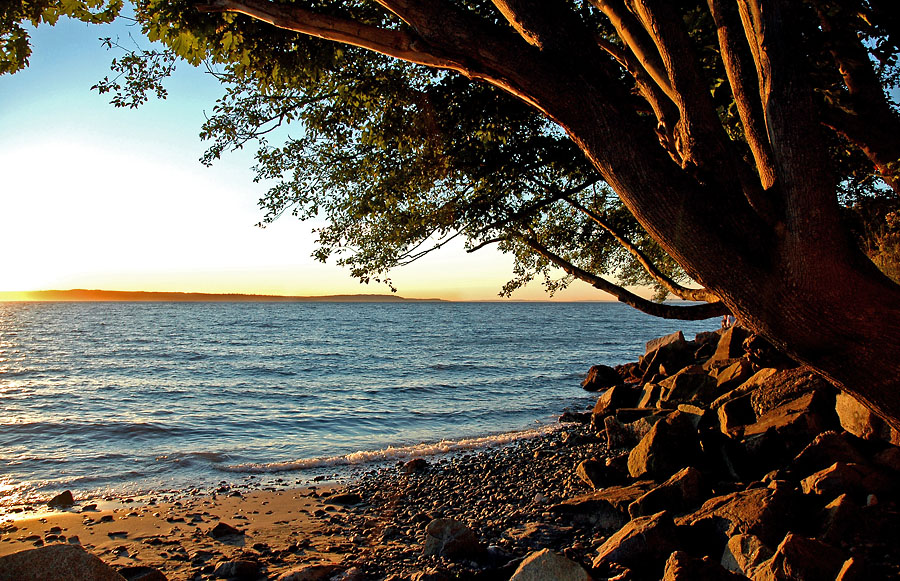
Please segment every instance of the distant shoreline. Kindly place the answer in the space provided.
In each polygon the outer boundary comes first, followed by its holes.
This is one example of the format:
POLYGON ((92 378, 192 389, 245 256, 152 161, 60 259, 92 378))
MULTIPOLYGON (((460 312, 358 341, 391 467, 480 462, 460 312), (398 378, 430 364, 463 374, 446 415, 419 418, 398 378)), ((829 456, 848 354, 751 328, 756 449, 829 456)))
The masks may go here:
POLYGON ((165 292, 149 291, 120 291, 77 289, 55 290, 16 292, 0 292, 0 302, 348 302, 382 302, 386 303, 413 302, 448 302, 438 298, 424 299, 407 298, 394 295, 376 294, 309 296, 259 295, 252 294, 224 293, 165 292))

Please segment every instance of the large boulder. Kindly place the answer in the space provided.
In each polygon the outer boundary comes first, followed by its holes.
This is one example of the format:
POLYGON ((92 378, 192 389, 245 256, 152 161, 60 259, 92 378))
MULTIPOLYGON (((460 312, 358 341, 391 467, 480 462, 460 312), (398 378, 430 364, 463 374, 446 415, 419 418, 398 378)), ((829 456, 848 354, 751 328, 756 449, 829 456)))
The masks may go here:
POLYGON ((608 447, 612 450, 623 448, 633 448, 651 429, 656 423, 664 419, 666 415, 660 414, 652 414, 627 423, 620 421, 618 417, 608 416, 604 419, 604 430, 606 437, 608 447))
POLYGON ((723 548, 728 539, 738 534, 752 534, 769 546, 777 546, 792 523, 796 505, 794 495, 783 491, 766 488, 753 488, 711 498, 706 501, 696 512, 675 519, 678 525, 688 527, 694 531, 696 537, 706 540, 704 544, 717 544, 723 548))
POLYGON ((894 445, 900 445, 900 434, 862 404, 852 396, 844 392, 839 392, 836 397, 835 408, 841 427, 848 432, 866 440, 881 440, 889 442, 894 445))
POLYGON ((526 556, 509 581, 591 581, 591 577, 581 565, 548 549, 544 549, 526 556))
POLYGON ((602 389, 606 389, 623 383, 623 379, 619 374, 616 369, 605 365, 595 365, 590 368, 586 377, 581 384, 582 388, 587 391, 598 391, 602 389))
POLYGON ((640 382, 644 383, 655 380, 654 378, 672 375, 685 366, 694 362, 693 351, 691 344, 684 340, 683 334, 679 332, 648 342, 646 353, 641 359, 641 367, 645 370, 640 382))
POLYGON ((712 377, 699 365, 692 365, 682 369, 677 373, 659 382, 661 392, 658 405, 664 408, 673 408, 682 403, 693 403, 708 404, 713 400, 716 392, 716 380, 712 377))
POLYGON ((716 388, 716 392, 720 395, 740 386, 754 375, 753 366, 747 359, 739 359, 727 367, 719 369, 715 372, 716 388))
POLYGON ((675 541, 678 537, 676 528, 670 515, 664 511, 653 515, 636 518, 629 522, 605 541, 599 548, 593 563, 594 568, 606 567, 614 563, 637 569, 653 568, 667 558, 673 551, 678 549, 675 541))
POLYGON ((675 474, 662 484, 638 498, 628 506, 628 514, 633 518, 657 513, 663 510, 669 510, 677 513, 697 506, 705 490, 702 473, 694 467, 686 467, 675 474))
POLYGON ((440 556, 452 560, 456 560, 465 558, 478 560, 483 553, 483 548, 474 532, 463 523, 453 519, 443 518, 431 520, 426 527, 426 536, 423 550, 424 556, 440 556))
POLYGON ((844 557, 838 549, 820 541, 789 533, 778 547, 773 557, 758 566, 753 573, 752 581, 834 580, 844 562, 844 557))
POLYGON ((68 544, 56 544, 23 551, 0 557, 0 580, 28 581, 126 581, 123 577, 97 557, 88 553, 80 546, 68 544))
POLYGON ((807 367, 779 371, 767 377, 751 395, 751 402, 755 412, 759 417, 804 394, 815 391, 828 396, 830 409, 834 409, 834 397, 836 390, 831 384, 807 367))
POLYGON ((759 538, 751 534, 738 534, 729 538, 721 559, 721 565, 730 572, 741 574, 749 577, 758 566, 773 556, 774 551, 763 543, 759 538))
POLYGON ((798 454, 790 464, 790 469, 792 473, 800 475, 807 475, 826 468, 836 462, 856 464, 866 464, 866 459, 853 442, 847 437, 846 433, 840 433, 833 431, 827 431, 816 436, 811 443, 798 454))
POLYGON ((741 357, 744 355, 743 341, 750 335, 748 330, 738 326, 733 326, 724 330, 720 336, 716 351, 708 362, 722 362, 741 357))
POLYGON ((607 389, 599 398, 592 411, 591 425, 598 431, 602 429, 603 425, 603 419, 607 416, 613 414, 617 409, 622 408, 632 407, 637 403, 640 393, 635 388, 625 385, 619 385, 607 389))
POLYGON ((683 551, 675 551, 670 556, 666 563, 662 581, 739 581, 745 579, 742 575, 736 574, 727 570, 717 563, 707 558, 702 559, 694 557, 683 551))
POLYGON ((656 423, 628 455, 628 473, 634 478, 667 478, 679 470, 687 466, 695 465, 700 461, 701 453, 698 433, 690 414, 679 411, 675 411, 663 420, 656 423))
POLYGON ((863 464, 856 464, 838 462, 809 476, 801 481, 801 486, 804 493, 818 495, 827 500, 834 499, 844 493, 849 494, 859 500, 864 500, 868 495, 873 493, 877 495, 894 490, 897 484, 895 480, 887 477, 881 472, 863 464))
POLYGON ((650 480, 641 480, 625 486, 611 486, 601 490, 571 498, 550 508, 550 513, 569 516, 575 522, 586 523, 603 530, 615 530, 620 528, 628 522, 628 507, 634 501, 656 487, 656 483, 650 480))

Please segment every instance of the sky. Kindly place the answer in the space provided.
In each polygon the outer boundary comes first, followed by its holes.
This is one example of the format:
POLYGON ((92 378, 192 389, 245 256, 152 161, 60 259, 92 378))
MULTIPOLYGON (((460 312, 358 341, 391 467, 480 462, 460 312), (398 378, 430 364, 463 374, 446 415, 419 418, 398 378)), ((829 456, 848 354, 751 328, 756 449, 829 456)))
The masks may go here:
MULTIPOLYGON (((151 43, 140 38, 140 30, 121 19, 112 25, 96 26, 69 20, 34 30, 30 67, 18 73, 0 77, 0 232, 6 244, 0 272, 0 292, 72 288, 293 295, 317 295, 390 292, 383 284, 362 285, 344 268, 312 259, 315 224, 286 217, 262 230, 256 226, 263 214, 256 205, 265 187, 252 182, 252 157, 248 151, 227 155, 210 169, 198 163, 205 147, 198 136, 205 110, 210 112, 221 89, 211 76, 182 62, 168 85, 169 97, 162 101, 153 100, 137 110, 116 108, 90 87, 109 73, 109 62, 116 54, 103 49, 99 37, 118 37, 123 44, 133 37, 145 47, 151 43)), ((400 296, 457 300, 493 300, 512 272, 512 259, 489 247, 467 255, 460 244, 437 252, 390 274, 400 296)), ((606 300, 611 297, 577 281, 556 297, 560 300, 606 300)), ((541 285, 533 283, 513 296, 517 300, 546 300, 541 285)))

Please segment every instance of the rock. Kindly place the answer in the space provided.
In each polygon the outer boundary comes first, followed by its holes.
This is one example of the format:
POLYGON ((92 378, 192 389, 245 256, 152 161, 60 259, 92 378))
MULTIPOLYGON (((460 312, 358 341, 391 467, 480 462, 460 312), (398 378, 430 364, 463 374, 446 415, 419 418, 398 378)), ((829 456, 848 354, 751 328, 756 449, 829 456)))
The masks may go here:
POLYGON ((167 581, 167 577, 159 570, 148 566, 129 566, 118 569, 118 573, 128 581, 167 581))
POLYGON ((362 500, 361 496, 356 493, 340 493, 342 494, 337 494, 330 497, 326 500, 326 504, 339 505, 346 506, 360 504, 362 500))
POLYGON ((771 460, 778 463, 796 455, 811 442, 818 434, 836 428, 836 419, 833 409, 833 399, 822 391, 812 391, 779 405, 760 416, 757 421, 742 428, 743 438, 764 433, 771 430, 779 437, 779 445, 781 452, 771 460))
POLYGON ((707 558, 701 559, 696 558, 683 551, 675 551, 670 556, 666 563, 662 581, 737 581, 745 578, 725 569, 718 563, 712 561, 707 558))
POLYGON ((307 565, 292 569, 281 574, 276 581, 325 581, 329 579, 339 567, 334 564, 317 564, 313 565, 307 565))
POLYGON ((622 448, 631 448, 637 444, 650 430, 657 422, 666 417, 662 415, 651 415, 628 423, 622 423, 617 417, 607 416, 604 421, 604 429, 606 436, 608 446, 611 450, 622 448))
POLYGON ((725 434, 734 434, 740 426, 745 426, 754 422, 756 418, 751 402, 750 395, 748 394, 725 402, 716 409, 720 431, 725 434))
POLYGON ((599 547, 598 554, 593 561, 593 568, 603 567, 616 563, 635 569, 645 569, 653 567, 667 558, 677 547, 674 541, 677 537, 677 532, 670 515, 664 511, 654 515, 641 517, 632 520, 611 536, 599 547))
POLYGON ((718 370, 715 375, 716 385, 716 392, 720 394, 725 393, 741 385, 754 375, 751 363, 745 359, 739 359, 729 366, 718 370))
POLYGON ((664 483, 654 488, 637 499, 628 506, 628 514, 633 518, 657 513, 663 510, 669 510, 676 513, 696 506, 702 498, 704 490, 701 472, 693 467, 686 467, 675 474, 664 483))
POLYGON ((244 535, 244 532, 224 522, 219 522, 215 527, 208 532, 208 535, 216 539, 232 536, 237 536, 244 535))
POLYGON ((217 578, 255 581, 260 572, 260 567, 258 563, 253 561, 237 559, 239 560, 233 560, 221 562, 217 564, 213 573, 217 578))
POLYGON ((611 486, 599 491, 575 497, 549 508, 551 513, 569 516, 573 521, 587 523, 604 530, 615 530, 621 528, 628 520, 628 506, 637 499, 655 487, 657 483, 647 480, 635 482, 626 486, 611 486))
POLYGON ((822 512, 820 532, 818 537, 826 542, 837 545, 844 541, 849 541, 852 537, 854 531, 863 518, 860 506, 847 494, 842 494, 826 505, 822 512))
POLYGON ((483 553, 483 549, 474 532, 461 522, 448 518, 434 519, 426 526, 426 536, 423 550, 424 556, 441 556, 452 560, 464 558, 477 559, 483 553))
POLYGON ((420 571, 414 574, 410 577, 410 581, 453 581, 453 576, 446 572, 435 569, 430 569, 425 571, 420 571))
POLYGON ((880 494, 892 490, 895 483, 879 472, 860 464, 851 464, 836 462, 831 466, 805 478, 801 482, 802 491, 806 494, 814 494, 829 499, 835 498, 843 493, 847 493, 860 499, 865 499, 869 493, 880 494))
POLYGON ((536 522, 530 522, 519 526, 509 529, 503 533, 503 536, 518 543, 532 550, 536 550, 558 542, 562 539, 571 537, 573 531, 572 527, 562 527, 544 523, 536 522))
POLYGON ((421 458, 414 458, 402 464, 401 468, 401 472, 407 474, 422 472, 426 471, 428 468, 428 463, 425 459, 421 458))
POLYGON ((650 340, 645 345, 645 357, 664 347, 668 347, 673 345, 680 348, 685 347, 687 344, 682 331, 678 331, 668 335, 650 340))
POLYGON ((595 365, 590 368, 586 377, 581 384, 582 388, 587 391, 598 391, 602 389, 606 389, 623 383, 623 379, 614 368, 604 365, 595 365))
POLYGON ((851 557, 844 562, 834 581, 864 581, 871 579, 864 562, 860 559, 853 557, 851 557))
POLYGON ((775 547, 787 531, 793 519, 795 500, 792 494, 778 490, 763 488, 752 488, 708 499, 696 512, 675 519, 678 525, 690 527, 698 537, 707 539, 706 543, 717 544, 722 548, 729 538, 738 534, 751 534, 756 536, 765 544, 775 547))
POLYGON ((576 469, 576 476, 590 487, 595 490, 608 484, 608 478, 606 465, 594 459, 589 459, 581 462, 576 469))
POLYGON ((658 407, 659 401, 662 391, 661 386, 657 383, 652 383, 648 382, 643 385, 637 405, 640 408, 647 408, 658 407))
POLYGON ((816 436, 812 442, 798 454, 790 464, 791 472, 801 475, 808 474, 824 469, 836 462, 858 464, 865 464, 866 460, 863 456, 849 440, 845 434, 832 431, 827 431, 816 436))
POLYGON ((721 559, 721 565, 729 571, 747 576, 759 565, 773 556, 774 551, 762 543, 759 538, 751 534, 738 534, 729 538, 721 559))
POLYGON ((815 391, 821 392, 823 396, 828 395, 828 410, 834 409, 834 395, 836 391, 834 387, 819 375, 806 367, 804 367, 776 372, 762 381, 758 389, 754 390, 751 396, 751 402, 755 413, 759 417, 807 393, 815 391))
POLYGON ((712 409, 716 409, 725 403, 734 399, 751 393, 757 389, 769 378, 780 371, 775 368, 763 368, 758 371, 748 379, 737 387, 717 397, 710 406, 712 409))
POLYGON ((678 373, 659 382, 661 392, 658 405, 663 408, 673 408, 682 403, 710 403, 716 391, 716 380, 708 375, 706 371, 699 365, 692 365, 681 369, 678 373))
POLYGON ((123 577, 98 558, 88 553, 81 546, 66 544, 54 544, 49 546, 21 551, 0 557, 0 579, 20 581, 125 581, 123 577))
POLYGON ((67 490, 55 496, 47 502, 47 505, 54 508, 64 508, 73 506, 75 502, 73 495, 70 490, 67 490))
POLYGON ((736 358, 741 358, 744 354, 743 342, 749 335, 749 331, 740 326, 733 326, 726 329, 721 333, 715 354, 709 360, 713 362, 718 361, 725 361, 736 358))
POLYGON ((761 564, 754 572, 752 577, 752 581, 833 580, 843 565, 844 559, 839 550, 829 545, 816 540, 788 533, 777 549, 773 557, 761 564))
POLYGON ((528 555, 515 571, 509 581, 591 581, 591 577, 581 565, 548 549, 544 549, 528 555))
POLYGON ((598 431, 602 428, 604 418, 613 413, 619 408, 628 407, 632 407, 637 403, 638 393, 634 388, 624 385, 618 385, 608 389, 599 397, 597 402, 592 411, 591 425, 598 431))
POLYGON ((894 445, 900 445, 900 434, 862 404, 852 396, 844 392, 839 392, 836 397, 835 409, 838 416, 841 427, 848 432, 866 440, 881 440, 889 442, 894 445))
POLYGON ((669 415, 665 420, 657 422, 630 453, 628 459, 629 474, 634 478, 666 478, 686 466, 693 465, 699 461, 701 451, 697 431, 690 420, 689 415, 676 411, 669 415))
POLYGON ((586 424, 590 423, 591 417, 591 412, 580 412, 564 411, 559 417, 557 421, 564 424, 586 424))
POLYGON ((875 465, 894 473, 900 473, 900 448, 895 446, 891 446, 874 455, 872 460, 875 465))

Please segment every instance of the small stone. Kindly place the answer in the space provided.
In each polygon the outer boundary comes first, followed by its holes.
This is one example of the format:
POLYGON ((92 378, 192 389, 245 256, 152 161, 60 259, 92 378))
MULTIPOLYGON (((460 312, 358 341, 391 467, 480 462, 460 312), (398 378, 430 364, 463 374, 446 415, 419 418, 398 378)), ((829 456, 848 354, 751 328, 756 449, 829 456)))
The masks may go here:
POLYGON ((421 458, 415 458, 402 464, 401 468, 401 472, 408 474, 423 472, 428 469, 428 463, 425 459, 421 458))
POLYGON ((471 559, 481 555, 484 551, 474 532, 463 523, 453 519, 444 518, 431 521, 426 527, 426 537, 423 549, 424 556, 441 556, 452 560, 463 558, 471 559))
POLYGON ((71 491, 67 490, 52 498, 51 500, 47 502, 47 505, 54 508, 64 508, 74 506, 75 501, 71 491))

